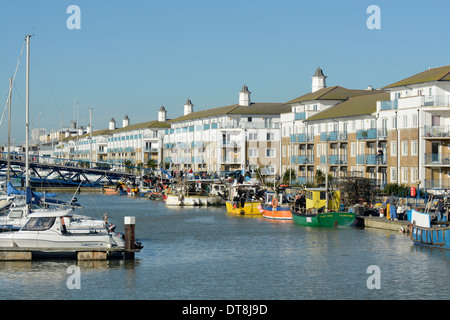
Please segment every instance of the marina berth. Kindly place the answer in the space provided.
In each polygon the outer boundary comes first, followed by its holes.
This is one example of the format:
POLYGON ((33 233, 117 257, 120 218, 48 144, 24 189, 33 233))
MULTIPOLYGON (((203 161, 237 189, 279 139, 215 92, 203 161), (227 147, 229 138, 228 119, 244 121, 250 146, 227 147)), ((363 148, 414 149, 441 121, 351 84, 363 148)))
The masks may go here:
MULTIPOLYGON (((121 254, 125 248, 125 242, 124 235, 114 231, 114 226, 107 227, 107 225, 98 220, 87 220, 83 218, 79 218, 69 215, 67 211, 43 211, 30 214, 26 223, 18 232, 4 232, 0 234, 0 252, 7 251, 11 249, 22 249, 30 252, 35 256, 43 255, 49 257, 67 256, 72 256, 79 251, 97 250, 102 249, 107 253, 110 248, 112 255, 121 254)), ((135 247, 138 251, 143 247, 137 242, 135 247)))

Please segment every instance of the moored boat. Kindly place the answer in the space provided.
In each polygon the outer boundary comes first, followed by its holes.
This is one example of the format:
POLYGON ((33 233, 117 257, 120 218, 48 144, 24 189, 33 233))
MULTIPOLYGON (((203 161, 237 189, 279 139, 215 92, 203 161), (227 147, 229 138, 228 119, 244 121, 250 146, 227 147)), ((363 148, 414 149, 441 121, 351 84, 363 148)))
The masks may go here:
POLYGON ((303 206, 294 205, 291 209, 292 216, 294 223, 304 226, 319 227, 340 227, 349 226, 353 224, 355 220, 355 213, 342 211, 340 209, 340 192, 337 190, 328 191, 328 197, 326 188, 312 188, 308 189, 305 189, 305 205, 303 206))
POLYGON ((411 213, 410 238, 414 244, 422 245, 446 249, 450 249, 450 241, 446 239, 450 239, 450 227, 449 222, 443 221, 437 221, 434 223, 432 223, 429 213, 425 213, 417 211, 412 208, 411 213))
POLYGON ((290 209, 291 203, 288 202, 285 196, 281 193, 276 193, 272 191, 267 191, 265 195, 265 201, 262 206, 262 212, 263 218, 268 219, 274 221, 285 221, 292 222, 292 214, 290 209))
POLYGON ((265 189, 261 189, 259 185, 252 185, 242 184, 240 185, 236 185, 231 187, 230 196, 230 200, 227 200, 226 203, 227 212, 232 214, 243 215, 257 215, 261 216, 262 214, 261 206, 264 200, 265 189))
MULTIPOLYGON (((88 223, 82 218, 78 219, 73 216, 69 215, 67 210, 63 210, 53 211, 47 210, 30 214, 26 223, 18 232, 8 232, 0 233, 0 250, 7 250, 13 248, 21 248, 38 255, 42 254, 54 256, 64 256, 76 254, 76 250, 82 248, 83 250, 92 249, 96 250, 104 248, 106 252, 110 248, 123 250, 125 243, 123 234, 114 232, 114 227, 108 227, 99 220, 92 220, 88 223)), ((137 242, 136 247, 138 250, 142 248, 141 244, 137 242)))

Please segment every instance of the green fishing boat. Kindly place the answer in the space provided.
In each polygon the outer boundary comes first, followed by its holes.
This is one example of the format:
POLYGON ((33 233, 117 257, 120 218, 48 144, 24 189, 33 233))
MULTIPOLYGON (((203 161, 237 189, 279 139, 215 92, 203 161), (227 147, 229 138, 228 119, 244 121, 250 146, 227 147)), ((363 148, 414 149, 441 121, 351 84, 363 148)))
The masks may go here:
POLYGON ((336 227, 349 226, 353 224, 355 219, 355 213, 340 211, 340 192, 337 190, 328 191, 328 198, 327 196, 327 192, 325 188, 312 188, 310 189, 305 189, 305 198, 304 206, 292 206, 291 209, 292 218, 294 223, 304 226, 319 227, 336 227))

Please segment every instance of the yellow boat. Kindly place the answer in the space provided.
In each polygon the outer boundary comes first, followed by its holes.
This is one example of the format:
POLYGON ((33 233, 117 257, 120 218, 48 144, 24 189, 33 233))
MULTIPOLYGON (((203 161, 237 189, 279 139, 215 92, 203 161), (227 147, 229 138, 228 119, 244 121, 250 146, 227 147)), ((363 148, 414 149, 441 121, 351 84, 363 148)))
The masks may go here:
POLYGON ((245 202, 244 207, 241 206, 241 204, 237 204, 231 201, 226 201, 226 206, 228 214, 229 213, 240 215, 262 215, 262 212, 260 211, 261 207, 261 201, 251 201, 245 202))
MULTIPOLYGON (((318 209, 326 206, 326 192, 325 188, 309 188, 305 190, 306 206, 306 210, 311 209, 318 209)), ((337 211, 340 207, 340 190, 330 190, 329 193, 328 206, 328 210, 337 211)))

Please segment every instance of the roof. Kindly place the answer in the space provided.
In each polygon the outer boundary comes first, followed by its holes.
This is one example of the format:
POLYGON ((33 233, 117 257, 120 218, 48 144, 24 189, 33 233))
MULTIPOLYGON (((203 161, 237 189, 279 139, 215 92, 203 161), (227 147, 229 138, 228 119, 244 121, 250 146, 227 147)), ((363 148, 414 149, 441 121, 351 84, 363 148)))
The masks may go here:
POLYGON ((346 100, 351 97, 363 95, 367 95, 372 94, 378 92, 375 90, 360 90, 348 89, 343 87, 337 86, 328 87, 317 90, 318 91, 308 93, 292 100, 286 103, 298 103, 315 100, 346 100))
POLYGON ((314 76, 325 77, 326 79, 326 77, 323 73, 322 69, 319 67, 318 67, 315 72, 314 76))
POLYGON ((307 121, 322 120, 326 119, 346 117, 351 116, 355 116, 371 114, 375 113, 377 109, 377 101, 385 101, 390 100, 390 95, 387 91, 373 90, 378 93, 368 95, 353 97, 329 108, 310 117, 305 120, 307 121))
POLYGON ((153 121, 149 121, 135 124, 129 125, 125 127, 119 128, 116 129, 111 131, 110 134, 118 133, 128 131, 140 129, 151 128, 170 128, 170 124, 166 122, 160 122, 156 120, 151 120, 153 121))
MULTIPOLYGON (((155 120, 129 125, 125 127, 119 128, 113 130, 105 129, 98 130, 92 132, 92 136, 105 135, 110 135, 116 133, 124 132, 134 130, 149 128, 170 128, 170 124, 167 122, 160 122, 155 120)), ((86 133, 80 136, 74 135, 63 138, 63 141, 85 138, 90 136, 90 133, 86 133)))
POLYGON ((175 122, 183 121, 214 116, 229 114, 229 115, 236 114, 279 114, 289 112, 291 111, 291 106, 288 106, 283 103, 251 103, 250 106, 241 106, 238 104, 214 108, 190 113, 168 121, 172 123, 175 122))
POLYGON ((436 68, 432 68, 402 80, 389 85, 383 88, 391 88, 410 85, 430 82, 439 81, 450 81, 450 65, 436 68))

